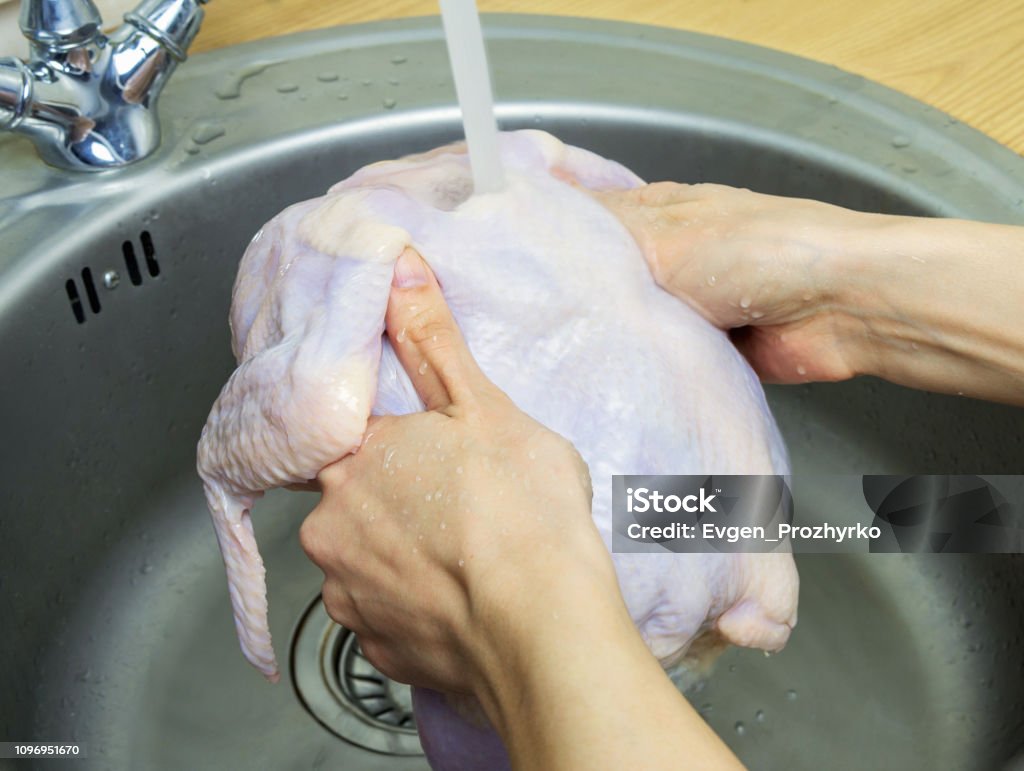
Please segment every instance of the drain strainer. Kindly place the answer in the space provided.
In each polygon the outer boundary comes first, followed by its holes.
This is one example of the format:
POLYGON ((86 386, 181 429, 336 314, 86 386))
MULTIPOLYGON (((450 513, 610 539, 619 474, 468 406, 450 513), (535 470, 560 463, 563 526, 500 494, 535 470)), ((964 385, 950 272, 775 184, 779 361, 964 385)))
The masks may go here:
POLYGON ((373 751, 402 756, 423 754, 413 719, 410 687, 392 680, 381 673, 363 656, 355 634, 334 622, 328 615, 318 595, 300 620, 293 638, 290 661, 293 683, 304 706, 325 728, 346 741, 373 751))

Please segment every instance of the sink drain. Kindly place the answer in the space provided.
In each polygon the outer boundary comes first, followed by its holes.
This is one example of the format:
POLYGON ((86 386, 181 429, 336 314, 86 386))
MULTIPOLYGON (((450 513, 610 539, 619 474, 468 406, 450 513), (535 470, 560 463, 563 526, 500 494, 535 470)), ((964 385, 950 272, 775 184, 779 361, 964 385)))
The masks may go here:
POLYGON ((406 756, 423 754, 413 718, 410 687, 392 680, 381 673, 364 657, 355 634, 330 619, 319 595, 302 616, 293 637, 290 660, 293 683, 301 701, 314 718, 335 735, 355 745, 381 753, 406 756))

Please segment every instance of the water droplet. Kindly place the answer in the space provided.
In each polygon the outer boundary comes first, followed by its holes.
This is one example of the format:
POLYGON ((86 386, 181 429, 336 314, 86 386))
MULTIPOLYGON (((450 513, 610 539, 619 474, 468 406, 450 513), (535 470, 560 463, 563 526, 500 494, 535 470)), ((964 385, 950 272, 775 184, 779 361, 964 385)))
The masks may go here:
POLYGON ((385 109, 392 109, 396 106, 397 102, 394 98, 388 97, 383 100, 382 103, 385 109))
POLYGON ((786 691, 786 699, 790 701, 795 701, 798 697, 798 692, 794 689, 790 689, 786 691))
POLYGON ((368 508, 368 504, 367 502, 363 502, 361 506, 362 509, 365 510, 368 508))
POLYGON ((143 574, 148 574, 152 572, 153 568, 151 564, 147 562, 141 566, 140 571, 143 574))
POLYGON ((461 465, 456 467, 456 473, 458 474, 462 474, 463 472, 463 468, 461 465))
POLYGON ((797 373, 802 376, 807 374, 807 372, 806 368, 802 365, 798 365, 796 369, 797 369, 797 373))
POLYGON ((288 82, 277 85, 276 90, 280 93, 291 93, 295 92, 299 90, 299 86, 294 83, 288 82))
POLYGON ((222 123, 211 121, 204 121, 197 124, 191 136, 192 141, 197 145, 205 145, 226 134, 226 129, 222 123))
POLYGON ((911 139, 905 135, 901 134, 897 134, 891 138, 891 143, 894 148, 904 148, 910 146, 911 142, 911 139))
POLYGON ((264 72, 264 71, 274 63, 253 63, 235 72, 230 72, 226 74, 220 83, 215 89, 214 93, 217 98, 223 100, 238 98, 241 93, 242 84, 247 80, 264 72))
POLYGON ((447 526, 446 523, 447 522, 442 521, 439 526, 441 530, 445 530, 447 526))
POLYGON ((321 82, 328 83, 337 81, 339 77, 337 73, 331 72, 322 72, 316 75, 316 79, 321 82))
MULTIPOLYGON (((407 331, 404 326, 399 332, 396 338, 397 342, 404 343, 407 335, 407 331)), ((422 454, 420 458, 422 461, 422 454)))
POLYGON ((425 501, 429 502, 431 501, 433 497, 431 493, 427 493, 426 495, 425 493, 425 501))
POLYGON ((735 731, 738 735, 743 736, 746 732, 746 727, 742 721, 737 721, 734 726, 735 731))
POLYGON ((347 100, 349 97, 347 93, 339 93, 337 98, 340 100, 347 100))
POLYGON ((397 65, 405 63, 407 61, 407 57, 403 55, 397 55, 390 58, 391 64, 397 65))
POLYGON ((748 297, 742 297, 739 304, 741 308, 746 309, 750 307, 751 303, 751 299, 748 297))
POLYGON ((425 375, 428 369, 428 364, 426 361, 422 361, 417 370, 420 375, 425 375))
POLYGON ((756 711, 755 716, 756 721, 763 723, 765 720, 765 711, 760 709, 756 711))
POLYGON ((707 279, 707 284, 710 286, 714 286, 717 282, 717 277, 714 275, 710 275, 707 279))
POLYGON ((373 84, 373 83, 372 79, 363 79, 362 78, 361 83, 364 87, 367 87, 373 84))
POLYGON ((400 82, 398 78, 394 77, 389 77, 388 79, 388 83, 393 86, 396 86, 400 84, 400 82))
POLYGON ((458 563, 459 567, 463 567, 465 564, 465 560, 463 559, 459 559, 458 563))
POLYGON ((754 319, 758 319, 763 317, 764 313, 760 311, 753 311, 750 316, 754 319))

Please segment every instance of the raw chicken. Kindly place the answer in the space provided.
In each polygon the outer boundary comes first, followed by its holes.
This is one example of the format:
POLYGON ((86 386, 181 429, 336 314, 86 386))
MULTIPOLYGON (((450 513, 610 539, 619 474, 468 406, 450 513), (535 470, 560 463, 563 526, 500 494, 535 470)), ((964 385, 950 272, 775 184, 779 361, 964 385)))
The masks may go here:
MULTIPOLYGON (((279 677, 268 627, 264 572, 248 513, 263 490, 312 479, 323 467, 359 447, 369 413, 403 414, 423 407, 382 333, 394 261, 407 244, 418 250, 436 273, 461 330, 485 373, 527 413, 573 442, 589 465, 594 484, 593 519, 610 545, 612 474, 788 474, 787 455, 757 378, 723 333, 653 283, 637 244, 615 217, 564 178, 591 188, 628 188, 642 181, 624 167, 535 130, 502 134, 501 152, 508 183, 500 193, 473 196, 467 156, 459 145, 364 168, 317 199, 293 205, 258 232, 240 264, 232 302, 233 349, 240 364, 215 403, 199 444, 198 464, 224 559, 240 643, 245 656, 272 681, 279 677)), ((785 644, 796 618, 797 576, 789 554, 618 554, 614 557, 625 601, 646 642, 666 668, 690 662, 697 651, 718 650, 726 642, 774 651, 785 644)), ((430 761, 440 768, 499 768, 501 745, 488 731, 464 722, 444 699, 430 692, 417 694, 417 718, 430 761)))

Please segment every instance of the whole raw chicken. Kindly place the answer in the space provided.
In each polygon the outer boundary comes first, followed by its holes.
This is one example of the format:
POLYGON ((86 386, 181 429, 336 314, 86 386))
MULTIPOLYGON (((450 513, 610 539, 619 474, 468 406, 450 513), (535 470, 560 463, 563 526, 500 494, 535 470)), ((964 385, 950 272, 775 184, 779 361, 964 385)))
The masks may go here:
MULTIPOLYGON (((264 570, 248 515, 263 490, 312 479, 325 466, 359 447, 369 414, 407 414, 423 406, 382 333, 394 262, 407 244, 417 249, 436 273, 460 328, 484 372, 524 411, 571 441, 589 464, 594 486, 593 517, 607 544, 611 543, 612 474, 788 474, 786 452, 756 376, 724 333, 654 284, 637 244, 616 218, 566 178, 593 189, 629 188, 642 181, 622 166, 534 130, 501 135, 506 184, 500 192, 474 196, 465 148, 455 146, 364 168, 317 199, 296 204, 278 215, 255 236, 240 264, 230 313, 237 367, 214 406, 199 443, 198 464, 224 559, 238 636, 246 658, 271 680, 279 678, 268 626, 264 570)), ((713 554, 614 554, 625 602, 649 647, 667 668, 685 663, 698 651, 718 650, 725 642, 775 651, 784 645, 796 620, 797 576, 789 554, 713 554)), ((506 762, 496 737, 462 719, 441 696, 429 692, 416 695, 417 720, 428 757, 436 768, 499 768, 506 762)))

